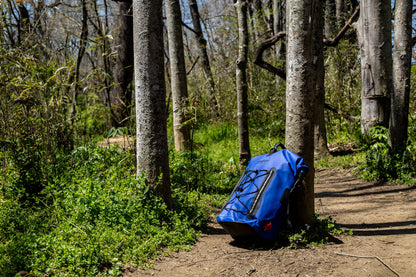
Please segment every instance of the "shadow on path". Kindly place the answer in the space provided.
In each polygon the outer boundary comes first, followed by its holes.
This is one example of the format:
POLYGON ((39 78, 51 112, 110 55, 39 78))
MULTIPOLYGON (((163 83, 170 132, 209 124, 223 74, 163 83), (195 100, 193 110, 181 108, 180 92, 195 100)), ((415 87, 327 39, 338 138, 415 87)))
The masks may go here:
POLYGON ((360 224, 340 224, 340 227, 348 229, 352 229, 354 235, 363 236, 389 235, 397 235, 412 234, 416 234, 416 222, 414 219, 413 221, 393 222, 378 223, 364 224, 366 223, 360 224), (403 226, 405 228, 399 228, 403 226))

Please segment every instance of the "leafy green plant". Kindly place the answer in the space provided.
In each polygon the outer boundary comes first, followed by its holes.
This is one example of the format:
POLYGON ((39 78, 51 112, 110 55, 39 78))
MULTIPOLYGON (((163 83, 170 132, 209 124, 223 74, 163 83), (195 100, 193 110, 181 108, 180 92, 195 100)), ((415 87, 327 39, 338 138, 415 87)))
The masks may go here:
POLYGON ((175 251, 179 249, 185 249, 197 239, 200 229, 206 225, 209 215, 208 205, 201 201, 198 192, 185 192, 180 189, 174 190, 175 211, 169 210, 153 189, 145 185, 143 179, 135 177, 134 157, 129 152, 115 147, 103 148, 95 146, 76 147, 70 154, 63 154, 56 158, 60 166, 55 168, 49 182, 35 200, 37 205, 25 206, 15 199, 0 197, 0 276, 12 276, 21 270, 25 270, 36 276, 75 276, 120 275, 121 266, 127 264, 146 267, 150 265, 153 258, 164 251, 175 251))
POLYGON ((241 168, 237 166, 234 160, 230 160, 226 163, 219 161, 214 161, 209 158, 207 153, 199 151, 195 151, 191 152, 171 152, 170 158, 171 178, 172 186, 187 191, 198 191, 204 193, 218 193, 229 192, 238 180, 241 173, 241 168))
MULTIPOLYGON (((317 246, 322 245, 330 240, 332 235, 341 235, 345 234, 345 230, 341 229, 339 225, 331 217, 320 219, 316 214, 312 226, 306 226, 296 233, 292 234, 287 237, 289 246, 294 248, 302 246, 311 245, 317 246)), ((351 230, 349 233, 352 234, 351 230)))
MULTIPOLYGON (((410 144, 402 154, 397 154, 393 155, 389 152, 388 139, 388 130, 384 127, 377 126, 370 129, 369 136, 368 148, 366 156, 365 163, 361 168, 361 172, 363 177, 368 180, 380 180, 407 183, 411 183, 416 176, 414 169, 416 165, 416 150, 413 143, 410 144)), ((411 136, 408 142, 412 141, 411 136)))
POLYGON ((41 191, 48 181, 49 168, 54 165, 56 155, 69 150, 73 146, 72 131, 66 120, 68 98, 61 93, 64 88, 62 81, 65 77, 66 66, 58 68, 57 62, 53 60, 40 60, 33 49, 27 51, 17 48, 7 50, 0 48, 0 87, 2 91, 0 95, 0 119, 4 124, 0 124, 0 158, 6 160, 8 170, 13 177, 5 188, 14 196, 18 195, 23 201, 30 200, 41 191))

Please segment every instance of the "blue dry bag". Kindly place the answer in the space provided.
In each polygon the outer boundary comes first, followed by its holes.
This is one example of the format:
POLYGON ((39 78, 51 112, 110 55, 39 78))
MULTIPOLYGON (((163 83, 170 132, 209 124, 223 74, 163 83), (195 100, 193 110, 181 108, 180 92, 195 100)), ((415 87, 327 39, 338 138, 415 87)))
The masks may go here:
POLYGON ((303 178, 308 172, 308 168, 304 163, 304 159, 284 148, 279 142, 271 149, 269 153, 251 159, 243 175, 232 192, 229 199, 217 217, 217 222, 235 239, 251 237, 259 235, 265 239, 274 239, 288 208, 289 195, 301 182, 303 178), (284 149, 277 151, 279 146, 284 149))

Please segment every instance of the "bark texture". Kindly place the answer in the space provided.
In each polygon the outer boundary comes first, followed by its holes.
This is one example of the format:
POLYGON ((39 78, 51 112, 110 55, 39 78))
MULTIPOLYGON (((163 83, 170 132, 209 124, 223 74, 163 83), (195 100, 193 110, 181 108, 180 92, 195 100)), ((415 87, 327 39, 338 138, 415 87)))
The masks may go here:
POLYGON ((247 165, 251 157, 249 141, 248 114, 248 90, 246 69, 247 69, 248 44, 249 42, 248 35, 247 12, 247 0, 238 0, 236 4, 235 3, 238 18, 239 34, 239 48, 236 72, 237 99, 238 113, 238 125, 239 147, 239 160, 242 165, 247 165))
POLYGON ((363 135, 367 136, 370 128, 374 126, 383 126, 388 127, 390 110, 390 98, 393 87, 392 84, 392 57, 391 30, 391 9, 389 1, 377 0, 362 0, 360 3, 360 14, 357 31, 360 45, 361 61, 362 86, 361 93, 362 104, 361 121, 361 130, 363 135))
POLYGON ((393 69, 393 80, 394 88, 391 100, 391 114, 389 128, 389 145, 393 153, 400 153, 405 149, 407 141, 408 127, 409 100, 410 90, 411 61, 412 55, 412 0, 396 0, 395 4, 394 31, 393 69))
POLYGON ((287 2, 287 60, 286 99, 286 145, 288 149, 296 153, 304 158, 306 164, 310 167, 310 171, 297 195, 296 210, 298 224, 311 224, 314 213, 314 107, 313 109, 316 85, 315 76, 316 78, 315 69, 312 45, 313 41, 313 28, 316 18, 316 10, 320 5, 318 0, 293 0, 287 2))
POLYGON ((166 0, 165 4, 166 10, 169 47, 169 55, 171 74, 171 83, 173 112, 173 124, 175 148, 178 151, 185 151, 189 145, 190 134, 189 127, 184 124, 186 120, 186 110, 188 102, 188 96, 186 72, 184 54, 184 48, 182 34, 182 23, 181 10, 179 0, 166 0))
POLYGON ((314 108, 315 112, 314 135, 315 156, 321 158, 329 155, 329 152, 327 144, 327 134, 326 129, 324 108, 325 104, 325 70, 324 65, 323 42, 324 17, 323 16, 323 6, 319 0, 315 8, 315 16, 313 28, 313 65, 316 73, 316 95, 314 108))
POLYGON ((165 101, 166 95, 164 72, 163 28, 162 13, 162 0, 133 0, 133 7, 134 33, 134 57, 136 104, 137 162, 137 175, 144 174, 148 185, 154 187, 158 193, 163 199, 168 207, 172 208, 172 202, 170 184, 166 121, 166 105, 165 101))

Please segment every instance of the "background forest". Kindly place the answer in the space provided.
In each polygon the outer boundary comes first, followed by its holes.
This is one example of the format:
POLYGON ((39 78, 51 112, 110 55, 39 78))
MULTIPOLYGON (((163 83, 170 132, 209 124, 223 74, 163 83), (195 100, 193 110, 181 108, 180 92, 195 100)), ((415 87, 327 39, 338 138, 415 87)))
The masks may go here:
MULTIPOLYGON (((166 108, 170 179, 173 208, 167 207, 154 188, 146 185, 143 176, 136 176, 136 118, 133 65, 133 14, 131 1, 85 0, 0 0, 0 89, 0 276, 12 276, 23 270, 37 276, 66 275, 70 276, 119 275, 124 265, 150 266, 154 257, 161 253, 188 248, 207 225, 212 208, 221 208, 244 169, 245 157, 239 145, 237 98, 238 82, 236 72, 241 63, 238 6, 231 0, 180 0, 187 95, 180 108, 183 118, 180 125, 189 129, 189 137, 184 151, 175 143, 174 94, 171 44, 167 34, 169 16, 164 8, 164 57, 166 88, 166 108), (107 144, 112 138, 118 138, 123 144, 107 144)), ((326 0, 322 25, 324 84, 318 91, 324 92, 324 131, 323 148, 318 147, 315 140, 315 167, 347 167, 360 178, 414 184, 416 176, 416 68, 413 64, 416 54, 413 48, 408 105, 408 121, 406 142, 402 150, 393 149, 388 125, 379 124, 363 131, 361 90, 363 86, 361 71, 362 54, 355 24, 359 15, 358 6, 360 1, 336 1, 326 0)), ((248 0, 244 13, 247 18, 247 61, 246 65, 247 117, 251 156, 265 153, 278 141, 285 143, 286 119, 286 84, 284 78, 286 43, 278 34, 286 30, 286 1, 248 0)), ((391 1, 391 16, 382 19, 393 26, 390 34, 394 49, 395 1, 391 1)), ((412 49, 416 42, 416 28, 412 27, 412 49)), ((413 18, 416 3, 412 1, 413 18)))

